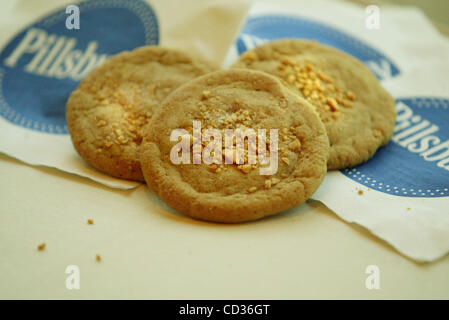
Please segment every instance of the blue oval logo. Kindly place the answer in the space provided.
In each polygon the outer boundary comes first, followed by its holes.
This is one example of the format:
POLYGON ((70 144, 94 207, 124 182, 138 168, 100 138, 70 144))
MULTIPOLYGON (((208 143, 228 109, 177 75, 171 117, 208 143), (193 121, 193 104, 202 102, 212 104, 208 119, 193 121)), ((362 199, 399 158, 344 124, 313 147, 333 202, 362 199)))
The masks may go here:
POLYGON ((0 115, 16 125, 43 132, 57 134, 67 134, 65 118, 65 104, 70 92, 74 90, 81 79, 110 56, 124 50, 130 50, 141 45, 156 45, 159 41, 159 34, 157 18, 153 10, 144 0, 91 0, 78 3, 80 14, 80 29, 66 29, 66 20, 69 16, 63 8, 47 16, 23 30, 4 48, 0 55, 0 115))
POLYGON ((328 25, 300 17, 279 15, 266 15, 249 18, 244 27, 236 43, 238 53, 241 54, 247 50, 267 41, 284 38, 302 38, 312 40, 316 40, 321 43, 329 45, 341 50, 357 58, 367 65, 370 70, 374 72, 379 79, 385 79, 395 77, 400 73, 398 67, 389 59, 381 53, 357 39, 328 25))
POLYGON ((408 197, 449 197, 449 100, 436 98, 408 98, 396 100, 397 120, 393 137, 387 146, 379 149, 373 158, 367 162, 357 167, 340 171, 345 175, 353 180, 362 184, 369 188, 393 195, 408 197))

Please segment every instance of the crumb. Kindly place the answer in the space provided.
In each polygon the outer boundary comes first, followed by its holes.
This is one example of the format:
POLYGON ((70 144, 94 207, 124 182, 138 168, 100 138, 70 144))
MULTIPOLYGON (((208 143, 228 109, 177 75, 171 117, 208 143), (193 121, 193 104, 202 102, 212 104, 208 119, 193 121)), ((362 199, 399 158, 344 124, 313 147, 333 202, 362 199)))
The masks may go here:
POLYGON ((45 249, 46 245, 45 241, 44 243, 38 245, 37 247, 38 251, 43 251, 45 249))
POLYGON ((409 207, 408 206, 407 211, 410 211, 412 209, 409 207))
POLYGON ((363 195, 363 190, 359 190, 358 193, 359 195, 363 195))
POLYGON ((92 225, 94 224, 94 220, 92 219, 88 219, 87 222, 87 224, 92 225))
POLYGON ((96 256, 96 261, 99 262, 101 261, 101 257, 98 253, 96 256))

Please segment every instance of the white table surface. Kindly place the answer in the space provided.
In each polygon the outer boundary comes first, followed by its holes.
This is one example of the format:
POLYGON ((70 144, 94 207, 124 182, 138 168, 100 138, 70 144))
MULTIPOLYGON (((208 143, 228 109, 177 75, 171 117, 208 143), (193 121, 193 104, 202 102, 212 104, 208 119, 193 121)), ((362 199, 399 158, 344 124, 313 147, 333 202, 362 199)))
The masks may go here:
POLYGON ((132 191, 119 191, 110 189, 88 180, 46 168, 31 167, 0 154, 0 298, 158 298, 198 298, 267 299, 334 298, 449 298, 449 256, 430 264, 417 264, 400 255, 389 246, 358 227, 344 222, 329 210, 317 203, 309 203, 274 217, 251 223, 236 225, 221 225, 195 221, 169 209, 144 186, 132 191), (81 290, 68 290, 65 285, 66 277, 65 270, 68 265, 77 265, 80 269, 81 290), (368 290, 365 286, 365 267, 376 264, 380 270, 380 290, 368 290), (44 251, 38 251, 36 247, 44 241, 47 245, 44 251), (101 263, 94 260, 97 253, 102 257, 101 263), (87 225, 88 218, 94 218, 94 225, 87 225))

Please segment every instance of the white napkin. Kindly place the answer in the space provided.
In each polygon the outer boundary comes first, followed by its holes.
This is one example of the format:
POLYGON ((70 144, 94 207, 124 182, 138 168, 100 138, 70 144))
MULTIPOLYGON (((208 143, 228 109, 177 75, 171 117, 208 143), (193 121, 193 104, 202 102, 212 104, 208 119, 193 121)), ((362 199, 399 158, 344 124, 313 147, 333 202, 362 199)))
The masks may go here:
POLYGON ((244 21, 249 5, 248 0, 216 1, 200 0, 192 2, 181 2, 174 0, 89 0, 78 3, 80 28, 67 29, 67 22, 74 24, 70 17, 75 12, 68 6, 74 3, 68 0, 21 0, 4 7, 0 21, 0 71, 0 151, 29 164, 52 167, 71 173, 86 177, 111 187, 126 189, 134 188, 141 183, 112 178, 87 165, 76 153, 68 136, 64 113, 66 101, 70 92, 75 89, 81 78, 107 57, 124 50, 131 50, 137 46, 158 44, 194 51, 208 59, 221 63, 244 21), (212 24, 214 28, 205 27, 212 24))

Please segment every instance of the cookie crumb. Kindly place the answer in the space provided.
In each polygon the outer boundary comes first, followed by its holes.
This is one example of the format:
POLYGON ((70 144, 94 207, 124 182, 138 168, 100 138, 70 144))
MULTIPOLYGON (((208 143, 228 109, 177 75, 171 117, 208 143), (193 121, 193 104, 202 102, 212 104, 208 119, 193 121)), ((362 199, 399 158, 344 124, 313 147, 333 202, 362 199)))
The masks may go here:
POLYGON ((37 246, 37 250, 39 251, 43 251, 46 247, 46 243, 44 243, 46 242, 42 243, 37 246))
POLYGON ((97 253, 95 258, 97 262, 100 262, 101 260, 101 256, 98 254, 97 253))
POLYGON ((409 207, 408 206, 407 211, 410 211, 412 209, 409 207))
POLYGON ((359 190, 358 193, 359 195, 363 195, 363 190, 359 190))
POLYGON ((94 224, 94 220, 92 219, 88 219, 87 222, 87 224, 92 225, 94 224))

